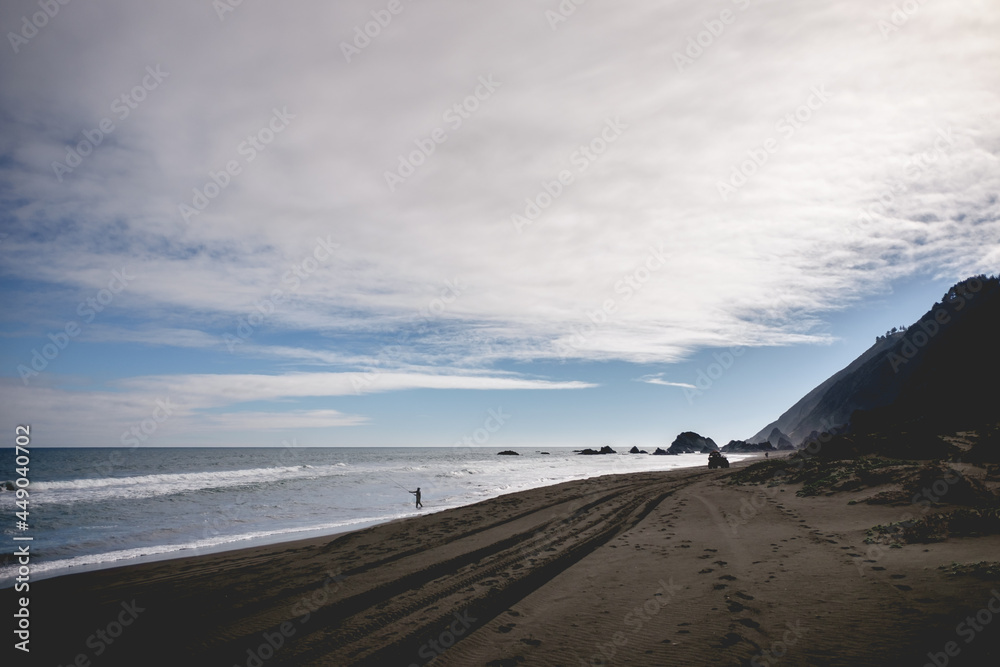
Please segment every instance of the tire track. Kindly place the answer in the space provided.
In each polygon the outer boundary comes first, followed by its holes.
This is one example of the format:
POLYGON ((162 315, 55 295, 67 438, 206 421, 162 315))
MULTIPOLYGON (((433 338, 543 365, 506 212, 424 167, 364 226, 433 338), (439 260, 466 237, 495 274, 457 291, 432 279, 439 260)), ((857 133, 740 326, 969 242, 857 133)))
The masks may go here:
POLYGON ((324 613, 324 620, 304 645, 300 643, 294 657, 297 664, 315 661, 320 665, 334 660, 340 664, 385 664, 400 657, 409 663, 425 640, 436 635, 454 619, 451 612, 428 619, 411 619, 407 628, 400 628, 403 622, 445 600, 470 594, 474 597, 453 600, 447 605, 450 610, 466 610, 477 619, 475 627, 479 627, 621 533, 634 527, 668 496, 700 479, 698 475, 650 498, 655 489, 663 484, 663 479, 651 479, 640 484, 616 485, 613 493, 607 493, 577 509, 559 522, 563 526, 554 539, 549 533, 556 520, 547 521, 533 529, 401 578, 381 587, 378 596, 369 597, 364 593, 353 597, 348 606, 338 603, 324 613), (501 579, 484 592, 469 591, 489 578, 501 579), (366 653, 365 648, 349 650, 362 638, 366 647, 383 647, 366 653), (591 514, 596 507, 614 504, 596 517, 591 514))
MULTIPOLYGON (((449 538, 448 544, 454 546, 463 540, 481 533, 551 509, 560 505, 571 504, 589 496, 603 494, 598 498, 574 509, 570 515, 556 517, 510 537, 453 557, 422 570, 405 574, 394 580, 357 593, 336 602, 334 608, 328 607, 311 612, 310 626, 315 623, 328 627, 339 627, 342 620, 412 590, 420 588, 429 582, 487 558, 497 552, 516 546, 516 542, 544 533, 555 523, 561 523, 569 516, 577 516, 616 497, 621 488, 631 487, 633 483, 616 485, 598 492, 575 494, 488 524, 464 532, 449 538)), ((314 591, 313 585, 285 590, 259 598, 244 608, 244 615, 235 622, 236 628, 215 627, 215 638, 231 637, 236 643, 246 633, 247 618, 256 615, 265 617, 273 607, 314 591)), ((372 570, 425 552, 427 548, 415 548, 338 572, 345 578, 354 577, 372 570)), ((341 548, 356 534, 348 534, 332 542, 323 551, 328 552, 337 542, 341 548)), ((217 649, 221 660, 228 650, 239 648, 235 646, 217 649)), ((259 631, 273 630, 268 623, 259 623, 259 631)))

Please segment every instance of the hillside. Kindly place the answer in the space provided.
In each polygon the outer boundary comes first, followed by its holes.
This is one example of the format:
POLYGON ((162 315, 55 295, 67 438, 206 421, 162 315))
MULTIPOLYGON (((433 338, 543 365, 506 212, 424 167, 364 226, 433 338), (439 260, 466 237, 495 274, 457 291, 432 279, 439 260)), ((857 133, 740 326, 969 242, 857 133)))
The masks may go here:
POLYGON ((1000 350, 996 343, 1000 329, 1000 279, 979 276, 957 283, 915 323, 904 330, 878 337, 875 343, 852 363, 813 389, 782 415, 750 438, 749 442, 763 442, 776 427, 798 445, 813 432, 831 431, 859 421, 869 428, 920 422, 937 432, 981 424, 997 418, 998 380, 1000 376, 1000 350))

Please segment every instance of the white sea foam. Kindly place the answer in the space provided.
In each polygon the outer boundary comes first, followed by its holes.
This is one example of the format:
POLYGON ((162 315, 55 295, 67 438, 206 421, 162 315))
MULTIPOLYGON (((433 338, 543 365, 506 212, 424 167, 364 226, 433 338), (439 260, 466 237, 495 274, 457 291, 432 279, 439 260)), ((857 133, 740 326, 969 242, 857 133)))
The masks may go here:
MULTIPOLYGON (((367 517, 327 523, 314 526, 260 531, 195 540, 178 544, 155 545, 83 555, 71 558, 39 562, 32 565, 32 575, 37 578, 69 573, 78 568, 93 569, 102 567, 125 565, 134 560, 154 560, 158 557, 181 557, 198 555, 190 552, 211 553, 225 547, 235 549, 256 544, 264 544, 303 537, 313 534, 334 534, 364 526, 404 518, 428 512, 406 512, 389 516, 367 517)), ((17 573, 17 566, 0 567, 0 587, 11 585, 17 573)))
MULTIPOLYGON (((316 535, 330 534, 400 518, 462 506, 514 492, 608 474, 675 469, 706 464, 703 455, 657 456, 578 456, 564 450, 545 456, 497 457, 491 452, 448 448, 372 449, 298 451, 296 465, 267 465, 278 455, 254 450, 187 452, 178 449, 137 453, 129 463, 132 476, 82 477, 78 472, 31 483, 31 503, 43 511, 47 521, 31 525, 40 549, 32 560, 32 572, 43 577, 86 569, 199 554, 316 535), (413 510, 413 497, 405 492, 422 487, 424 510, 413 510), (194 468, 199 461, 203 468, 189 472, 162 472, 194 468), (234 469, 241 461, 247 463, 243 469, 234 469)), ((107 453, 63 452, 67 471, 87 470, 92 460, 107 461, 107 453)), ((13 512, 13 493, 0 492, 0 509, 13 512)), ((0 566, 0 587, 12 585, 12 568, 0 566)), ((55 470, 60 459, 52 457, 48 469, 55 470)))
POLYGON ((112 477, 98 477, 34 483, 32 487, 35 493, 33 500, 37 504, 144 498, 185 492, 258 485, 285 480, 341 476, 348 474, 339 465, 316 466, 288 466, 239 470, 112 477))

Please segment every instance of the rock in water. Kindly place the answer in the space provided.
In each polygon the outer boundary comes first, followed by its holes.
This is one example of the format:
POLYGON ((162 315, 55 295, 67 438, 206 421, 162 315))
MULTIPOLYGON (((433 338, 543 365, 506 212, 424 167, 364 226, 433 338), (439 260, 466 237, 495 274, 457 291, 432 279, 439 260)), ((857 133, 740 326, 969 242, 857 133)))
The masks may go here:
POLYGON ((594 450, 589 448, 576 452, 582 455, 588 455, 611 454, 617 454, 610 446, 603 446, 600 451, 594 450))
POLYGON ((701 453, 706 454, 710 452, 719 450, 718 445, 710 438, 706 438, 694 432, 681 432, 668 449, 668 453, 674 454, 691 453, 701 453))

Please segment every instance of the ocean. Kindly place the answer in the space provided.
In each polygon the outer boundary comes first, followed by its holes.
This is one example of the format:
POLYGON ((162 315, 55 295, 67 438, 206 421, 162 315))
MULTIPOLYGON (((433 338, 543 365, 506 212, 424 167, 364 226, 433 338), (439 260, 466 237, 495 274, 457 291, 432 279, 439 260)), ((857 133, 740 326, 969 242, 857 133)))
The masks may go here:
MULTIPOLYGON (((520 456, 498 456, 496 448, 458 447, 422 448, 280 448, 32 448, 30 452, 28 530, 18 530, 14 491, 0 490, 3 539, 11 546, 30 544, 32 580, 85 570, 167 558, 187 556, 348 531, 391 520, 467 505, 508 493, 607 474, 662 470, 706 465, 706 456, 696 454, 674 456, 618 455, 580 456, 567 449, 518 449, 520 456), (420 486, 424 508, 417 511, 410 493, 420 486), (12 540, 16 536, 33 538, 30 542, 12 540)), ((18 568, 10 547, 0 561, 0 588, 12 586, 18 568)), ((14 450, 6 449, 9 473, 0 482, 15 478, 14 450)))

